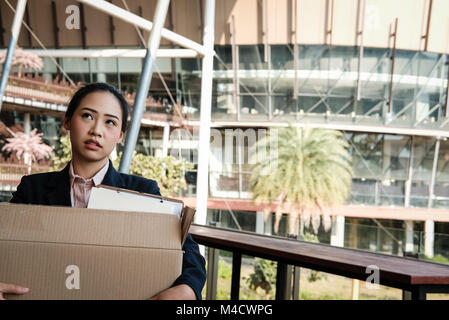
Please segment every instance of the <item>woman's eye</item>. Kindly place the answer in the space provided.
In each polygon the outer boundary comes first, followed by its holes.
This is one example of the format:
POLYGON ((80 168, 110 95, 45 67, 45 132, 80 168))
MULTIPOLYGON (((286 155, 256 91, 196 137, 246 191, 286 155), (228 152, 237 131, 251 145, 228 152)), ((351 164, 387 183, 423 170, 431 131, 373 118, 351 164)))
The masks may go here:
POLYGON ((81 117, 89 119, 93 119, 93 116, 92 115, 88 113, 85 113, 81 115, 83 116, 81 117))
POLYGON ((105 122, 109 125, 111 125, 116 126, 116 122, 112 120, 108 120, 105 122))

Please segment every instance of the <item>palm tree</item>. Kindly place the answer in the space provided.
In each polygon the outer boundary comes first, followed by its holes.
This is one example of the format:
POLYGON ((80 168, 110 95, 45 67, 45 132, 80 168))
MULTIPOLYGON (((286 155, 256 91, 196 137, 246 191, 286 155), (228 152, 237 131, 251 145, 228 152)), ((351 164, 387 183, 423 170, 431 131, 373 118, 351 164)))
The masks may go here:
POLYGON ((272 146, 277 144, 277 152, 271 152, 269 156, 258 161, 253 170, 250 183, 254 203, 264 205, 265 218, 271 213, 271 204, 277 204, 275 226, 275 232, 278 232, 279 222, 283 212, 287 212, 289 216, 289 234, 298 235, 300 217, 304 221, 304 226, 308 228, 311 224, 316 234, 320 225, 320 216, 322 216, 325 231, 329 230, 331 226, 330 212, 334 205, 341 204, 345 201, 350 191, 352 178, 351 157, 348 151, 348 144, 342 137, 342 133, 335 130, 308 127, 302 128, 290 126, 278 130, 278 134, 258 141, 258 150, 268 145, 272 146))
POLYGON ((29 135, 22 132, 13 133, 13 137, 6 139, 7 143, 3 147, 1 151, 14 152, 19 160, 23 155, 24 162, 27 166, 27 171, 29 175, 31 173, 31 169, 32 163, 45 158, 49 158, 52 154, 53 148, 43 143, 42 138, 43 133, 37 133, 37 129, 33 129, 29 135))
MULTIPOLYGON (((43 65, 43 61, 40 57, 33 53, 25 51, 21 47, 16 46, 13 56, 11 64, 13 66, 18 66, 18 76, 21 77, 22 73, 22 69, 30 70, 34 70, 38 71, 42 69, 43 65)), ((6 59, 7 51, 5 50, 0 53, 0 64, 4 63, 6 59)))

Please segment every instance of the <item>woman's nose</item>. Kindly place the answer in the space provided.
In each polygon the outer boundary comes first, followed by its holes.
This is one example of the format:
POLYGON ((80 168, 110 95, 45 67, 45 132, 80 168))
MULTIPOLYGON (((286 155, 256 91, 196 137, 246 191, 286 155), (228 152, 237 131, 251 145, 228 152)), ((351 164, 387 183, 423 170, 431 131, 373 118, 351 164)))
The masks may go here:
POLYGON ((102 135, 102 131, 101 122, 99 121, 95 121, 92 125, 92 126, 89 133, 92 135, 101 137, 102 135))

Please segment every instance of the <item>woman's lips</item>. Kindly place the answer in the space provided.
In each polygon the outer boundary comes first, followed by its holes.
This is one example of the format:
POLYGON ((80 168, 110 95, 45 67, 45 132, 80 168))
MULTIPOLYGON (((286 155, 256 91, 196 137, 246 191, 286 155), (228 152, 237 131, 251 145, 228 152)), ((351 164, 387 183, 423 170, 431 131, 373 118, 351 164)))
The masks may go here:
POLYGON ((101 147, 101 146, 97 141, 93 140, 87 140, 85 143, 86 148, 91 149, 89 150, 93 150, 95 151, 100 149, 101 147))

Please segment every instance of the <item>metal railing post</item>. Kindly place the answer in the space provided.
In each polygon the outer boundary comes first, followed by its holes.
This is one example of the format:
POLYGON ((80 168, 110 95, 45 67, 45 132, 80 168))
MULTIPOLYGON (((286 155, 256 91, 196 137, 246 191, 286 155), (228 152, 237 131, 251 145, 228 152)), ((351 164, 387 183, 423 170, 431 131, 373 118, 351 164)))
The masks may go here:
POLYGON ((295 300, 299 300, 300 298, 300 267, 294 266, 293 277, 293 293, 292 291, 293 296, 292 299, 295 300))
POLYGON ((239 300, 240 282, 241 265, 242 257, 241 253, 233 251, 232 267, 232 271, 231 290, 231 300, 239 300))
POLYGON ((27 0, 18 0, 11 30, 11 34, 8 47, 6 58, 3 67, 0 83, 0 112, 2 107, 4 93, 6 88, 11 66, 12 60, 14 53, 18 37, 19 37, 21 25, 22 25, 23 16, 25 11, 27 0))
POLYGON ((277 264, 276 286, 276 294, 275 299, 278 300, 286 300, 288 299, 287 286, 287 272, 288 268, 287 264, 279 262, 277 264))
POLYGON ((208 254, 207 281, 206 296, 206 300, 216 300, 217 286, 218 271, 219 257, 219 249, 211 248, 213 247, 208 247, 208 254))

